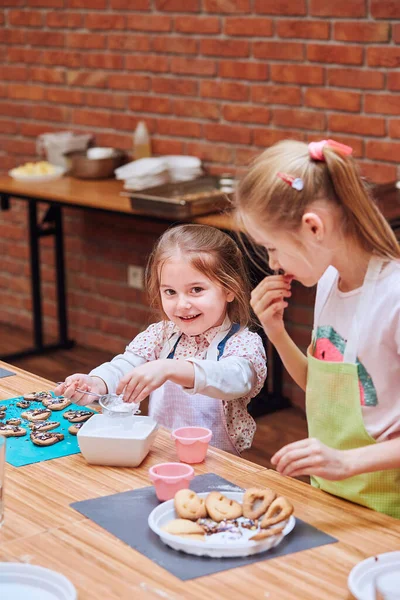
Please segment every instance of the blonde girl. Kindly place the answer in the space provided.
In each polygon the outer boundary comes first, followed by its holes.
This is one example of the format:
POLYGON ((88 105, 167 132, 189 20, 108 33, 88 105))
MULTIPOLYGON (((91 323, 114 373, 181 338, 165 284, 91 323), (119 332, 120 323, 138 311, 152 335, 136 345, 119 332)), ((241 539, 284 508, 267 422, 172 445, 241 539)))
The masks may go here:
POLYGON ((149 414, 162 425, 170 429, 185 426, 206 426, 214 433, 210 444, 232 453, 239 453, 251 446, 255 430, 255 422, 247 411, 247 404, 260 390, 266 378, 265 352, 259 335, 249 331, 249 289, 242 255, 237 246, 229 236, 214 228, 201 225, 183 225, 168 230, 159 240, 150 258, 147 271, 147 288, 154 305, 159 310, 162 320, 152 325, 133 340, 122 354, 96 368, 88 375, 74 374, 55 390, 80 403, 87 397, 76 389, 100 393, 123 393, 126 402, 140 402, 150 395, 149 414))
POLYGON ((268 249, 270 269, 284 273, 265 278, 252 293, 251 303, 265 330, 291 376, 306 393, 306 405, 309 438, 285 446, 271 459, 280 473, 290 476, 311 475, 313 484, 328 492, 400 519, 400 250, 394 234, 374 203, 351 155, 351 148, 330 140, 308 144, 292 141, 281 142, 265 151, 254 163, 240 185, 237 199, 238 209, 246 229, 254 241, 268 249), (318 283, 312 340, 306 356, 296 346, 285 330, 284 312, 291 294, 291 284, 294 279, 309 287, 318 283))

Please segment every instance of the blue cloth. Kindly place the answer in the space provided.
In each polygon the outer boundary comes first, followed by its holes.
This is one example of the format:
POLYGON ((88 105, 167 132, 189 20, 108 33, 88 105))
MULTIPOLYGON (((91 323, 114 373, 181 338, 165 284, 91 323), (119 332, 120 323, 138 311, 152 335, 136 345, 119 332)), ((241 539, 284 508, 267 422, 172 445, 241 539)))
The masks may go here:
MULTIPOLYGON (((52 431, 64 434, 64 440, 53 445, 45 447, 41 446, 36 446, 30 439, 30 434, 29 421, 22 419, 21 426, 27 430, 27 435, 19 437, 10 437, 6 438, 6 462, 17 467, 79 453, 80 452, 76 435, 73 435, 68 432, 68 428, 73 424, 63 417, 64 412, 71 410, 82 410, 84 407, 72 404, 62 410, 58 411, 54 411, 48 421, 58 421, 61 425, 52 431)), ((0 405, 8 406, 3 422, 12 418, 21 418, 21 413, 27 410, 31 410, 44 407, 40 401, 32 401, 29 409, 24 409, 16 406, 16 402, 23 400, 22 396, 6 400, 0 400, 0 405)))

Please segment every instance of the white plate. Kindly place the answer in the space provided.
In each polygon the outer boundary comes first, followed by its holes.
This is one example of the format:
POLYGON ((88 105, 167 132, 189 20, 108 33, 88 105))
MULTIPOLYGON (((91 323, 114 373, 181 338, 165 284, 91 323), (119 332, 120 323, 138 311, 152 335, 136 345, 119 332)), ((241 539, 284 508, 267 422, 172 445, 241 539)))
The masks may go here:
MULTIPOLYGON (((156 533, 165 544, 176 550, 199 556, 207 556, 215 558, 226 557, 241 557, 260 553, 276 546, 282 541, 283 537, 292 531, 295 525, 295 519, 292 515, 289 519, 282 533, 278 535, 258 541, 241 540, 237 541, 231 541, 223 543, 206 538, 207 541, 191 541, 168 533, 160 529, 170 521, 177 518, 174 507, 174 500, 168 500, 155 508, 150 514, 148 520, 149 527, 156 533)), ((241 503, 243 499, 243 492, 226 492, 221 492, 227 497, 241 503)), ((208 491, 204 493, 199 493, 198 496, 204 498, 208 495, 208 491)))
POLYGON ((50 181, 56 179, 60 177, 65 173, 66 169, 60 166, 53 165, 55 170, 53 173, 41 175, 22 175, 17 172, 15 168, 9 171, 9 175, 14 179, 26 182, 43 182, 50 181))
POLYGON ((375 600, 374 581, 377 576, 385 572, 400 570, 400 551, 394 551, 373 556, 357 564, 352 570, 348 578, 348 586, 354 597, 358 600, 375 600))
POLYGON ((23 563, 0 563, 0 598, 4 599, 21 600, 77 600, 77 593, 75 588, 67 578, 59 573, 53 571, 42 567, 23 563))

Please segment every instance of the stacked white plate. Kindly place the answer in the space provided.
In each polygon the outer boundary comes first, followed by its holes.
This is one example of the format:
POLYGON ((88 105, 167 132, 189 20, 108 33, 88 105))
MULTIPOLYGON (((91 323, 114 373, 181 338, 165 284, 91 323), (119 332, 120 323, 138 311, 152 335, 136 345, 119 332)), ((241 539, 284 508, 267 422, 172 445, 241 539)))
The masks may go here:
POLYGON ((170 178, 172 182, 189 181, 198 177, 202 174, 201 161, 199 158, 190 156, 178 155, 169 155, 162 158, 167 162, 170 174, 170 178))
POLYGON ((143 158, 124 165, 115 170, 116 179, 125 180, 124 188, 130 190, 141 190, 165 184, 170 181, 169 171, 167 162, 162 158, 143 158))

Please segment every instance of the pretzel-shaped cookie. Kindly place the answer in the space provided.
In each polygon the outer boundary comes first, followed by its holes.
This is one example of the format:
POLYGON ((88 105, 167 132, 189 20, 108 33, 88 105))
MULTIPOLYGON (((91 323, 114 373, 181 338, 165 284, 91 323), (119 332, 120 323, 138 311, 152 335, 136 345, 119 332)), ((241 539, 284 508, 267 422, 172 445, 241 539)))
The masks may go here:
POLYGON ((205 503, 208 514, 214 521, 219 522, 226 519, 235 519, 241 517, 243 512, 242 505, 234 500, 228 498, 219 492, 213 491, 208 494, 205 503))
POLYGON ((195 492, 189 489, 182 489, 175 494, 174 501, 175 511, 180 518, 187 519, 195 521, 200 518, 204 518, 207 516, 207 512, 204 499, 199 497, 195 492))
POLYGON ((261 530, 254 535, 250 538, 248 538, 252 541, 258 541, 281 534, 284 529, 284 527, 275 527, 277 528, 273 528, 261 530))
POLYGON ((277 523, 287 520, 293 512, 294 509, 292 504, 284 497, 278 497, 272 502, 263 518, 262 519, 260 524, 261 528, 266 528, 277 523))
POLYGON ((243 498, 243 516, 253 520, 257 519, 266 512, 273 501, 276 497, 276 493, 267 488, 263 489, 257 488, 250 488, 245 491, 243 498))

